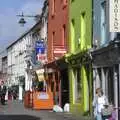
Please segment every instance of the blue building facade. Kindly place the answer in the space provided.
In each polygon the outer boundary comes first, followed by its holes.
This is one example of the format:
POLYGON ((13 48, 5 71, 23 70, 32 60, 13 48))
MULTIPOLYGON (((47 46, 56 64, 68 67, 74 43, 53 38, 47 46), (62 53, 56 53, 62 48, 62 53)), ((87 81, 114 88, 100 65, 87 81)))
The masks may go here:
MULTIPOLYGON (((108 98, 109 102, 110 102, 115 105, 115 106, 117 109, 120 105, 120 95, 118 94, 120 91, 120 40, 119 33, 110 33, 109 30, 109 1, 107 0, 93 0, 93 49, 92 53, 93 65, 93 78, 94 94, 95 96, 95 89, 99 88, 100 87, 102 88, 104 93, 108 98)), ((118 119, 120 119, 120 114, 118 110, 116 109, 117 120, 118 119)))

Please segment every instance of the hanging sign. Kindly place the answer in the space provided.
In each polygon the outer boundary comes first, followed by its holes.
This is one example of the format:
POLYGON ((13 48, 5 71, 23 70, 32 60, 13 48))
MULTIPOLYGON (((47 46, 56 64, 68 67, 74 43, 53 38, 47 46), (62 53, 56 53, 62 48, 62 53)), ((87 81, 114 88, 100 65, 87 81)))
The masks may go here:
POLYGON ((36 51, 36 57, 37 61, 40 61, 44 63, 45 59, 46 61, 46 56, 45 49, 46 51, 45 44, 44 40, 38 40, 40 41, 36 41, 36 49, 35 47, 36 51))
POLYGON ((45 52, 45 47, 44 40, 39 40, 41 41, 36 41, 36 54, 44 54, 45 52))
POLYGON ((110 32, 120 32, 120 0, 109 0, 109 26, 110 32))

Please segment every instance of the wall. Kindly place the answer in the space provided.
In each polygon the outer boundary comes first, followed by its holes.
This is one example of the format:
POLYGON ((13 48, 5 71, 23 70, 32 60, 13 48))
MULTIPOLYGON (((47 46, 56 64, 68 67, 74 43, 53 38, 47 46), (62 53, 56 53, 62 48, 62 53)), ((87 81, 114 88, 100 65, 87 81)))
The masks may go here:
POLYGON ((70 48, 70 52, 72 53, 76 52, 76 53, 85 49, 85 50, 89 48, 91 48, 91 36, 92 38, 91 33, 92 31, 91 30, 92 24, 91 26, 92 16, 91 18, 92 14, 92 8, 91 10, 92 5, 92 1, 90 0, 89 1, 85 0, 84 1, 82 0, 73 0, 73 3, 72 0, 71 0, 70 5, 70 17, 69 21, 70 27, 70 35, 69 33, 70 45, 68 46, 72 46, 70 48), (85 31, 84 29, 83 31, 82 24, 82 22, 81 17, 82 13, 85 13, 85 31), (74 26, 72 26, 72 20, 74 20, 74 26), (84 30, 85 35, 86 36, 82 36, 83 33, 84 30))
POLYGON ((109 3, 110 2, 106 1, 107 4, 106 5, 106 18, 105 18, 107 22, 106 23, 106 44, 101 46, 100 43, 101 45, 101 38, 102 40, 101 31, 101 20, 104 18, 101 18, 101 3, 102 3, 106 0, 94 0, 93 3, 93 14, 94 12, 93 21, 93 44, 97 44, 95 43, 97 39, 98 48, 102 47, 103 46, 107 45, 110 40, 109 25, 109 3))
MULTIPOLYGON (((27 65, 25 61, 25 58, 27 54, 28 56, 27 51, 28 50, 31 48, 30 46, 32 46, 32 43, 31 34, 29 34, 25 36, 19 40, 8 49, 8 69, 9 79, 8 77, 9 85, 19 84, 18 83, 19 77, 21 76, 25 76, 25 69, 27 65), (28 48, 29 46, 29 49, 28 48)), ((29 51, 28 51, 29 53, 31 52, 29 51)))

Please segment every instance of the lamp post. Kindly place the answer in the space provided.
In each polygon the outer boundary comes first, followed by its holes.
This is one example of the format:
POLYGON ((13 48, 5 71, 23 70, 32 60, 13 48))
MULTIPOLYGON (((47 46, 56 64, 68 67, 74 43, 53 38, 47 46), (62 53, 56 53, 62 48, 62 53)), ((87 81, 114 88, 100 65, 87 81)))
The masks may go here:
POLYGON ((35 15, 24 15, 22 11, 22 14, 18 15, 15 16, 20 17, 20 19, 18 23, 22 26, 25 26, 23 25, 27 23, 26 22, 24 18, 29 18, 27 17, 31 18, 35 18, 36 22, 37 21, 40 19, 40 15, 39 14, 35 15))

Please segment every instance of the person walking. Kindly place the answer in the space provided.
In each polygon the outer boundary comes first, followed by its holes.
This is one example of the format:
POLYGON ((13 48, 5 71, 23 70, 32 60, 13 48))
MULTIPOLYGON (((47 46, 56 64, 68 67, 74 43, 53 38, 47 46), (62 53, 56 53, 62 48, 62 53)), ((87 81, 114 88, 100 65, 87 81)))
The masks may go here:
POLYGON ((5 98, 6 92, 7 90, 5 84, 4 86, 4 81, 1 81, 0 89, 0 93, 1 103, 3 105, 5 105, 5 98))
POLYGON ((104 107, 105 104, 108 103, 108 99, 107 98, 104 94, 101 88, 97 88, 99 89, 96 89, 96 96, 94 98, 93 103, 94 111, 94 115, 96 120, 102 120, 102 116, 101 112, 104 107))

